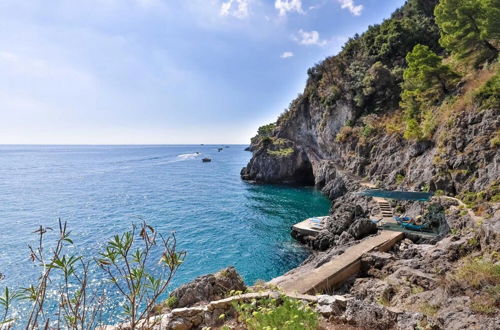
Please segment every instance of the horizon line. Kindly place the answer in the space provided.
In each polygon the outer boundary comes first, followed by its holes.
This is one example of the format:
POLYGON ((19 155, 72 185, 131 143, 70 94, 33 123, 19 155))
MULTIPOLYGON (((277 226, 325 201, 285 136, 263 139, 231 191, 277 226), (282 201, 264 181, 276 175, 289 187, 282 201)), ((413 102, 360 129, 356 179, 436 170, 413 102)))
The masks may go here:
POLYGON ((92 144, 80 143, 73 144, 57 143, 24 143, 0 143, 0 146, 161 146, 184 145, 194 145, 198 146, 211 145, 249 145, 249 143, 167 143, 163 144, 157 143, 147 143, 143 144, 139 143, 131 143, 127 144, 119 143, 118 144, 114 143, 105 144, 105 143, 92 144))

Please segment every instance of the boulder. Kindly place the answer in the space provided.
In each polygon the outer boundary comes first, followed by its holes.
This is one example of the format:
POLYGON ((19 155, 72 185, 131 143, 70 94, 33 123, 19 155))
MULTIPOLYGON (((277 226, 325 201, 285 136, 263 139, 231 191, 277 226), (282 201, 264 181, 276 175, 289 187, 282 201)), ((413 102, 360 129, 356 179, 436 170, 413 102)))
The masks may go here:
POLYGON ((376 224, 371 221, 368 219, 359 219, 354 222, 349 228, 348 233, 356 239, 360 239, 369 235, 372 234, 376 233, 378 229, 376 224))
POLYGON ((348 301, 343 318, 349 323, 361 327, 368 329, 377 329, 384 330, 393 328, 397 322, 398 314, 382 306, 355 299, 348 301))
POLYGON ((170 295, 172 297, 176 297, 176 303, 174 307, 181 307, 192 306, 198 303, 221 299, 225 297, 231 290, 244 291, 246 287, 242 279, 235 269, 234 267, 229 267, 214 274, 210 274, 199 277, 189 283, 185 284, 173 291, 170 295))
POLYGON ((361 261, 361 270, 363 274, 369 274, 369 269, 377 269, 379 270, 391 262, 395 260, 394 256, 388 253, 375 251, 366 253, 362 256, 361 261))
POLYGON ((497 213, 494 218, 489 221, 485 222, 481 225, 479 234, 481 246, 482 249, 485 250, 491 249, 493 251, 500 251, 500 212, 497 213))

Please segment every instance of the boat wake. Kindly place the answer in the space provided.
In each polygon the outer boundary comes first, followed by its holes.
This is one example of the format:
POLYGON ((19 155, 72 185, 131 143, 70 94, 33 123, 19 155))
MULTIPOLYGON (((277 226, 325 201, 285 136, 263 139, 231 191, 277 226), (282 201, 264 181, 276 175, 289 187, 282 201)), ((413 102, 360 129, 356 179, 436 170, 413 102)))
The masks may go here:
POLYGON ((200 153, 188 153, 186 154, 182 154, 178 155, 176 160, 179 161, 190 160, 194 159, 202 154, 200 153))

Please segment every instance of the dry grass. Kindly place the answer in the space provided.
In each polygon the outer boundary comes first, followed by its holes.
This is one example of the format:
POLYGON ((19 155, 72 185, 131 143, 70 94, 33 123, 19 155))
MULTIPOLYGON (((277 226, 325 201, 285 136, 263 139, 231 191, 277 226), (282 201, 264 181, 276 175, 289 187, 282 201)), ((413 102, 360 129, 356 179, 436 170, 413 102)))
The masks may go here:
POLYGON ((457 270, 456 277, 464 283, 473 288, 478 289, 484 288, 488 286, 495 286, 500 285, 500 265, 495 262, 496 257, 492 255, 492 258, 481 257, 477 258, 467 258, 462 265, 457 270))
POLYGON ((464 111, 469 108, 473 103, 476 91, 495 75, 498 64, 490 65, 489 67, 479 71, 475 71, 467 75, 463 78, 464 84, 461 94, 443 103, 438 111, 437 121, 440 123, 444 123, 454 114, 464 111))

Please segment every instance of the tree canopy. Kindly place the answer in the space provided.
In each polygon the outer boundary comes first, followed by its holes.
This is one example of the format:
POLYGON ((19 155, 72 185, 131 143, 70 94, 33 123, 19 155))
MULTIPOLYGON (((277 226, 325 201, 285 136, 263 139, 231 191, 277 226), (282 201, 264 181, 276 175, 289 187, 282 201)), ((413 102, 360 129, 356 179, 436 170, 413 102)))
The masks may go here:
POLYGON ((406 59, 408 66, 404 71, 403 76, 404 81, 402 85, 403 89, 401 96, 401 106, 405 112, 406 127, 405 138, 414 139, 428 138, 432 134, 433 126, 428 124, 432 117, 430 110, 432 106, 437 104, 452 88, 453 84, 457 81, 458 75, 452 71, 450 67, 442 63, 442 58, 436 54, 427 46, 418 44, 407 54, 406 59))
POLYGON ((499 39, 500 31, 500 0, 441 0, 435 8, 435 19, 440 29, 441 36, 439 41, 441 45, 459 58, 465 58, 475 54, 479 54, 479 60, 490 59, 495 58, 498 54, 498 49, 496 45, 499 39))

